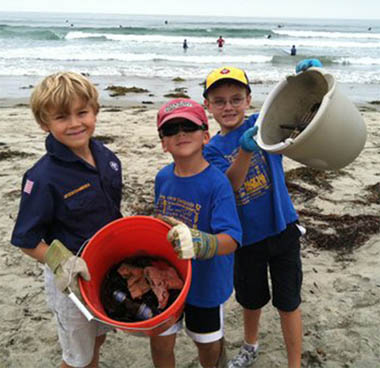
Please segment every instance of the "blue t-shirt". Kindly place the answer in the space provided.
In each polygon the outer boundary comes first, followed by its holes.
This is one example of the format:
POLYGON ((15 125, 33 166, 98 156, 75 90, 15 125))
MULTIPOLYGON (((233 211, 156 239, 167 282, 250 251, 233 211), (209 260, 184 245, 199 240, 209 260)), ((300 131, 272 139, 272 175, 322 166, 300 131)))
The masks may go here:
MULTIPOLYGON (((243 231, 243 245, 247 245, 258 242, 264 239, 277 234, 284 230, 288 224, 296 221, 298 217, 287 190, 282 162, 282 155, 268 153, 262 150, 260 150, 252 155, 249 170, 243 185, 236 194, 236 201, 239 215, 243 231)), ((204 156, 211 163, 216 166, 224 172, 228 169, 237 156, 240 147, 239 140, 243 133, 254 125, 259 114, 252 114, 241 126, 225 135, 216 134, 204 148, 204 156)))
POLYGON ((88 164, 50 134, 46 140, 47 153, 30 169, 25 174, 22 181, 22 193, 19 211, 11 240, 12 245, 24 248, 35 248, 42 239, 49 245, 54 239, 58 239, 75 254, 79 250, 84 241, 93 236, 95 232, 111 221, 121 217, 120 209, 121 195, 121 164, 118 158, 101 143, 95 140, 90 140, 90 147, 96 163, 96 168, 88 164))
MULTIPOLYGON (((158 172, 155 182, 155 208, 157 213, 173 217, 183 222, 188 226, 212 234, 224 233, 230 235, 239 245, 241 242, 241 229, 233 193, 230 183, 223 173, 211 165, 200 173, 190 177, 180 177, 174 174, 174 164, 170 164, 158 172)), ((231 295, 233 288, 233 254, 217 256, 207 260, 192 260, 192 282, 186 303, 201 307, 215 307, 225 302, 231 295)))

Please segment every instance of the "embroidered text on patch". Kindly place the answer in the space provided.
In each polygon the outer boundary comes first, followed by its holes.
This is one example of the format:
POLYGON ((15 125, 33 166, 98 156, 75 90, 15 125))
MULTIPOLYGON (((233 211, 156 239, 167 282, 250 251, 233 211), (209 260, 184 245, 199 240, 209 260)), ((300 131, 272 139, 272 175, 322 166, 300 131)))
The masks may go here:
POLYGON ((66 199, 78 193, 79 192, 84 190, 91 186, 90 183, 87 183, 74 190, 70 192, 65 194, 64 197, 64 199, 66 199))
POLYGON ((34 182, 28 179, 27 178, 24 188, 24 192, 28 194, 30 194, 32 190, 34 183, 34 182))

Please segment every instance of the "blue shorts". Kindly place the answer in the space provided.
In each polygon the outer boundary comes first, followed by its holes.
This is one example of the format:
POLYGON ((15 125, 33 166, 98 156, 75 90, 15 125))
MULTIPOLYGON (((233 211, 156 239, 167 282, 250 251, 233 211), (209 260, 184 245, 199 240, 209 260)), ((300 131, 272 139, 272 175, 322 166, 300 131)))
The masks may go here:
POLYGON ((288 225, 285 230, 277 235, 268 238, 256 243, 239 248, 235 253, 234 278, 235 295, 238 303, 246 309, 257 309, 261 308, 268 303, 271 298, 268 279, 268 267, 270 273, 272 288, 272 302, 273 306, 282 311, 290 312, 296 309, 301 303, 302 267, 300 252, 300 240, 301 233, 296 224, 296 222, 288 225))

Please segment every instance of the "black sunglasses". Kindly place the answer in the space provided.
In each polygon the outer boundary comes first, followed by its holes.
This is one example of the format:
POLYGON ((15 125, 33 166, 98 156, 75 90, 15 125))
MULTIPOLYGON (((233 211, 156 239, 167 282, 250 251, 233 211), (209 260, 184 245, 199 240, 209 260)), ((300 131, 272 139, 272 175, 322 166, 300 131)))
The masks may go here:
POLYGON ((172 123, 167 123, 163 125, 160 129, 160 132, 163 137, 168 137, 173 136, 177 134, 181 131, 187 133, 196 132, 194 131, 201 130, 206 130, 206 129, 205 125, 200 126, 190 121, 182 121, 184 122, 172 123))

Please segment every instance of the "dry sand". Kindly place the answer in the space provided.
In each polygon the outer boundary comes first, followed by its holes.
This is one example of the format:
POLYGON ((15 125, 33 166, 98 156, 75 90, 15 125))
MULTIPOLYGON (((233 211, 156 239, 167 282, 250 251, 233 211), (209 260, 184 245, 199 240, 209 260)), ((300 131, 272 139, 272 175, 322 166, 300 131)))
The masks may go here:
MULTIPOLYGON (((336 173, 316 172, 287 159, 285 163, 291 194, 302 221, 309 230, 303 241, 302 251, 304 272, 303 297, 302 305, 304 325, 303 367, 352 367, 369 368, 380 367, 380 244, 379 221, 380 198, 380 114, 374 106, 362 107, 369 134, 365 149, 353 163, 336 173)), ((18 207, 22 174, 44 153, 44 134, 35 123, 28 108, 23 105, 0 109, 0 286, 0 368, 41 367, 57 367, 61 359, 54 321, 46 305, 43 287, 42 267, 9 244, 10 237, 18 207)), ((103 107, 100 112, 96 134, 118 155, 123 164, 124 193, 122 207, 123 215, 149 214, 152 208, 154 178, 157 171, 170 161, 170 157, 162 152, 155 128, 156 108, 141 106, 122 108, 103 107)), ((148 339, 136 337, 121 331, 110 333, 102 351, 100 367, 124 368, 131 367, 152 367, 148 339)), ((255 367, 286 367, 286 358, 278 314, 269 304, 264 310, 261 325, 260 341, 261 351, 255 367)), ((242 342, 242 318, 240 308, 232 296, 226 306, 225 330, 229 357, 236 353, 242 342)), ((177 340, 176 353, 179 368, 198 367, 195 348, 187 336, 181 332, 177 340)), ((212 121, 212 132, 216 131, 216 123, 212 121)))

